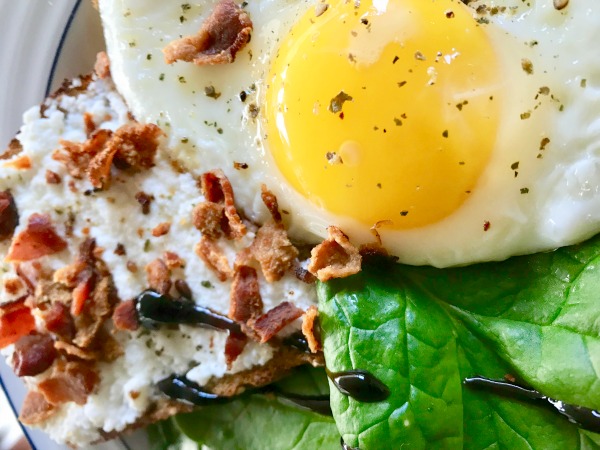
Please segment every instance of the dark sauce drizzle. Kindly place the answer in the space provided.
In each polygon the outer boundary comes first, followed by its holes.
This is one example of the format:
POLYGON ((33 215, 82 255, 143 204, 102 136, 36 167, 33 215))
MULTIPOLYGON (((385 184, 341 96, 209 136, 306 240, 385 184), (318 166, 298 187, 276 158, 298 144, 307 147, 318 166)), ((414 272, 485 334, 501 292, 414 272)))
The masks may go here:
POLYGON ((553 408, 568 419, 571 422, 586 430, 591 431, 596 433, 600 433, 600 412, 584 407, 564 403, 559 400, 555 400, 546 396, 535 390, 531 389, 503 380, 494 380, 478 376, 476 377, 466 378, 463 383, 467 386, 475 388, 490 390, 500 395, 540 402, 553 408))
POLYGON ((383 401, 389 397, 390 391, 388 387, 371 373, 365 370, 352 370, 333 373, 326 369, 327 375, 341 393, 349 396, 360 402, 371 403, 383 401))
POLYGON ((152 290, 146 290, 139 295, 136 300, 136 308, 140 322, 145 327, 151 329, 156 329, 159 325, 170 324, 182 324, 197 325, 201 327, 224 331, 229 331, 233 333, 240 333, 242 332, 239 324, 224 316, 214 312, 207 308, 197 305, 192 301, 182 297, 177 299, 164 295, 158 293, 152 290))
MULTIPOLYGON (((184 376, 172 375, 158 383, 159 390, 169 397, 174 399, 186 401, 198 406, 204 406, 225 403, 240 396, 236 396, 224 397, 207 391, 202 387, 196 383, 189 380, 184 376)), ((332 416, 330 404, 329 395, 305 395, 285 392, 271 386, 268 386, 263 388, 247 392, 249 393, 272 394, 285 399, 290 402, 296 405, 322 415, 332 416)))
POLYGON ((206 391, 196 383, 195 383, 182 376, 173 375, 157 383, 159 390, 168 396, 175 399, 187 401, 198 406, 204 406, 214 404, 224 403, 230 400, 230 397, 223 397, 206 391))
POLYGON ((283 344, 297 349, 305 353, 311 353, 308 343, 302 332, 296 332, 291 334, 283 339, 283 344))

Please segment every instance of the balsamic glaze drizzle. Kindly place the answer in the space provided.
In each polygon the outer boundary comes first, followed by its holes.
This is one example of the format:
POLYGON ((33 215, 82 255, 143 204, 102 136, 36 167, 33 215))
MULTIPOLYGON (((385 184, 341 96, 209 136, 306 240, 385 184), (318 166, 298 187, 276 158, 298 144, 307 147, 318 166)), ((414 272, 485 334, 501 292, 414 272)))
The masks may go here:
POLYGON ((327 375, 341 393, 349 396, 360 402, 371 403, 383 401, 389 397, 390 391, 387 386, 368 371, 358 369, 333 373, 326 369, 327 375))
POLYGON ((271 393, 288 401, 296 405, 321 415, 328 416, 334 416, 331 409, 330 398, 329 394, 321 395, 305 395, 286 392, 280 390, 276 388, 269 390, 268 386, 264 392, 267 393, 271 393))
POLYGON ((175 399, 187 401, 198 406, 203 406, 224 403, 230 400, 230 397, 223 397, 206 391, 197 384, 189 380, 184 376, 179 376, 173 375, 157 383, 159 390, 168 396, 175 399))
POLYGON ((311 353, 308 343, 301 331, 292 334, 288 336, 283 339, 283 344, 297 349, 305 353, 311 353))
POLYGON ((136 308, 140 322, 146 328, 154 329, 163 324, 184 324, 195 325, 216 330, 229 331, 233 333, 242 333, 240 325, 228 318, 212 311, 204 307, 196 305, 193 301, 183 298, 175 299, 152 290, 146 290, 139 295, 136 300, 136 308))
POLYGON ((531 389, 503 380, 494 380, 483 377, 477 376, 470 378, 466 378, 463 382, 466 386, 482 389, 488 389, 500 395, 540 402, 553 408, 573 423, 586 430, 591 431, 596 433, 600 433, 600 412, 584 407, 564 403, 559 400, 555 400, 546 396, 535 390, 531 389))

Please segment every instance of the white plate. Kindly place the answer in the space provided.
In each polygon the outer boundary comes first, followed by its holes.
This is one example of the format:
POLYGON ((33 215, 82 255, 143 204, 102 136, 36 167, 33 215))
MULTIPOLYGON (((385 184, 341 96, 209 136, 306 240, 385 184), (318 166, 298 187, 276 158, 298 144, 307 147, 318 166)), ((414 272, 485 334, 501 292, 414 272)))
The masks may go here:
MULTIPOLYGON (((93 68, 96 53, 104 47, 102 32, 98 16, 91 6, 91 0, 0 0, 0 29, 2 33, 0 44, 0 153, 17 132, 22 122, 21 116, 26 109, 41 102, 47 94, 59 87, 63 79, 90 72, 93 68)), ((0 386, 6 393, 13 411, 0 411, 0 417, 4 418, 19 411, 26 391, 23 384, 0 357, 0 386)), ((92 447, 95 450, 148 449, 144 434, 139 433, 125 440, 115 441, 92 447)), ((64 446, 57 445, 41 432, 24 427, 23 431, 34 450, 69 450, 64 446)))

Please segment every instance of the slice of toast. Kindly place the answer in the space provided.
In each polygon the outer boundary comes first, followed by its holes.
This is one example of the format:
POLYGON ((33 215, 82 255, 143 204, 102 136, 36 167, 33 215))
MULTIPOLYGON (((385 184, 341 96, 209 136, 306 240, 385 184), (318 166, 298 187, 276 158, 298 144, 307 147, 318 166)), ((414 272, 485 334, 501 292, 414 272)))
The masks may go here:
POLYGON ((102 77, 94 73, 67 82, 40 106, 25 112, 23 128, 0 157, 0 332, 0 347, 3 355, 30 390, 19 416, 23 423, 43 429, 55 440, 75 447, 110 438, 127 431, 193 408, 193 404, 159 388, 174 374, 219 397, 237 395, 245 389, 269 384, 300 364, 322 364, 322 355, 298 347, 303 315, 316 301, 315 291, 298 258, 280 223, 252 224, 236 213, 233 193, 235 189, 216 167, 204 173, 188 173, 180 162, 171 160, 158 125, 136 123, 115 88, 107 71, 98 70, 102 77), (204 308, 217 321, 204 328, 185 314, 177 318, 160 311, 149 319, 137 299, 142 293, 167 307, 204 308), (266 240, 272 232, 286 245, 269 253, 255 252, 257 235, 266 240), (277 267, 277 275, 265 274, 266 258, 277 267))

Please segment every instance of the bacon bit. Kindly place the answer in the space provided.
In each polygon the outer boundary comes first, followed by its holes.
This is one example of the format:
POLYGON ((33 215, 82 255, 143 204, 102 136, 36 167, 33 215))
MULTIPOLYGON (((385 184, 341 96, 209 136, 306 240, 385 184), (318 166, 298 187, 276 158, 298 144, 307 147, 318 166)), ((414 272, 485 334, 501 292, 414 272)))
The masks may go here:
POLYGON ((268 209, 275 223, 280 224, 282 221, 282 217, 279 210, 277 198, 271 191, 267 189, 266 185, 262 184, 261 189, 261 197, 264 203, 268 209))
POLYGON ((162 294, 168 294, 171 288, 172 283, 171 282, 169 269, 163 260, 159 258, 157 258, 146 266, 145 268, 148 284, 150 288, 162 294))
POLYGON ((0 160, 6 160, 11 159, 16 155, 22 152, 23 150, 22 146, 19 140, 15 138, 13 138, 6 149, 1 155, 0 153, 0 160))
POLYGON ((202 235, 201 241, 196 245, 195 252, 205 263, 208 267, 216 273, 220 281, 224 281, 233 275, 226 256, 223 251, 218 245, 217 243, 202 235))
POLYGON ((107 54, 104 50, 97 53, 94 67, 94 71, 98 78, 103 79, 110 77, 110 62, 107 54))
POLYGON ((74 402, 79 405, 84 405, 89 394, 93 392, 99 383, 100 378, 96 371, 84 363, 76 362, 69 362, 63 370, 56 370, 53 376, 42 381, 38 384, 38 389, 49 403, 53 405, 57 405, 69 402, 74 402))
POLYGON ((135 194, 135 198, 137 202, 141 205, 142 209, 142 214, 147 215, 148 213, 149 215, 151 202, 155 199, 153 195, 149 195, 142 191, 140 191, 135 194))
POLYGON ((66 356, 78 358, 85 361, 95 361, 101 357, 97 352, 92 350, 79 348, 78 346, 62 341, 54 341, 54 347, 55 351, 63 352, 66 356))
POLYGON ((93 272, 88 267, 80 273, 79 277, 80 281, 74 289, 72 293, 71 314, 75 317, 81 315, 84 309, 85 303, 89 298, 94 288, 95 281, 93 272))
POLYGON ((34 391, 29 391, 24 400, 19 417, 19 421, 26 425, 34 425, 45 421, 52 416, 55 412, 54 406, 47 402, 43 395, 41 393, 34 391))
POLYGON ((338 228, 331 225, 328 229, 328 238, 311 250, 311 260, 307 269, 321 281, 326 281, 332 278, 343 278, 358 273, 361 269, 362 258, 358 250, 349 241, 348 237, 338 228))
POLYGON ((233 364, 238 357, 243 351, 248 341, 248 337, 242 333, 230 333, 227 337, 225 344, 225 357, 228 371, 230 370, 233 364))
POLYGON ((24 300, 19 301, 0 306, 0 348, 3 348, 18 341, 20 338, 29 334, 36 329, 35 321, 29 308, 24 304, 24 300))
POLYGON ((168 268, 172 270, 173 269, 181 268, 185 266, 185 261, 176 253, 168 251, 164 251, 163 258, 168 268))
POLYGON ((19 278, 9 278, 4 280, 4 288, 6 293, 13 296, 17 294, 21 291, 25 290, 25 286, 23 281, 19 278))
POLYGON ((151 124, 130 123, 122 126, 115 132, 112 142, 118 149, 114 159, 115 165, 119 168, 129 168, 137 170, 144 169, 148 169, 154 166, 154 160, 159 144, 159 137, 164 134, 157 125, 151 124))
POLYGON ((16 227, 17 227, 19 220, 18 211, 12 195, 9 191, 0 191, 0 241, 8 238, 12 236, 16 227))
POLYGON ((132 273, 136 273, 138 270, 137 264, 135 262, 131 261, 127 261, 126 266, 127 270, 132 273))
POLYGON ((320 332, 318 322, 318 310, 315 305, 311 305, 305 313, 303 318, 302 329, 302 333, 306 338, 310 349, 312 353, 316 353, 321 350, 322 350, 320 332))
POLYGON ((118 330, 131 331, 136 331, 139 327, 139 322, 137 313, 135 300, 131 299, 122 302, 115 308, 112 317, 115 326, 118 330))
POLYGON ((153 237, 160 237, 166 235, 170 231, 171 223, 169 222, 162 222, 155 227, 153 228, 151 233, 153 237))
POLYGON ((289 240, 286 232, 281 225, 271 223, 267 223, 260 227, 251 246, 252 254, 260 264, 263 273, 267 281, 271 283, 280 280, 286 272, 292 268, 298 255, 298 251, 289 240))
POLYGON ((122 243, 118 243, 115 248, 113 252, 115 255, 122 256, 126 255, 126 251, 125 247, 122 243))
POLYGON ((208 201, 197 204, 192 213, 192 224, 207 237, 213 239, 219 239, 223 233, 223 228, 225 216, 224 213, 224 205, 208 201))
POLYGON ((316 282, 316 277, 307 270, 302 267, 298 264, 294 270, 297 279, 307 284, 312 284, 316 282))
POLYGON ((207 201, 215 203, 223 203, 225 216, 228 220, 229 230, 225 230, 228 238, 237 240, 243 237, 247 231, 238 214, 234 204, 234 198, 233 189, 228 179, 221 169, 205 173, 201 177, 201 186, 203 194, 207 201))
POLYGON ((19 170, 27 170, 31 168, 32 166, 31 160, 28 155, 23 155, 11 160, 10 160, 2 165, 5 167, 10 167, 19 170))
POLYGON ((89 180, 94 188, 99 189, 108 188, 110 184, 111 172, 111 167, 116 154, 119 148, 116 144, 115 139, 111 138, 106 144, 103 149, 91 158, 87 170, 87 175, 89 180))
POLYGON ((59 174, 50 170, 46 170, 45 177, 46 183, 49 184, 60 184, 62 180, 62 179, 59 174))
POLYGON ((54 341, 50 335, 46 334, 30 334, 32 335, 23 336, 15 343, 14 352, 12 356, 12 363, 15 374, 20 377, 25 376, 35 376, 47 370, 53 363, 57 356, 57 353, 54 347, 54 341))
POLYGON ((85 112, 83 116, 84 125, 86 132, 86 136, 90 137, 92 133, 96 130, 96 125, 94 121, 93 114, 89 113, 90 112, 85 112))
POLYGON ((251 319, 256 319, 262 314, 263 308, 263 304, 259 289, 258 277, 255 269, 248 266, 236 266, 230 293, 230 304, 228 317, 238 322, 244 323, 251 319))
POLYGON ((93 133, 87 141, 83 143, 72 142, 63 140, 61 143, 62 149, 57 150, 53 153, 52 158, 62 163, 66 166, 67 170, 71 176, 77 179, 82 179, 86 175, 91 159, 101 151, 112 137, 113 133, 111 130, 103 129, 99 129, 93 133))
POLYGON ((29 262, 19 263, 15 264, 15 270, 20 279, 26 284, 29 292, 33 293, 37 284, 38 280, 43 276, 41 264, 37 261, 31 261, 29 262))
POLYGON ((46 330, 57 335, 61 338, 70 341, 75 334, 75 326, 68 306, 60 301, 55 301, 46 309, 41 314, 42 318, 45 322, 46 330))
POLYGON ((191 289, 186 281, 182 279, 177 279, 174 284, 176 289, 180 296, 190 300, 193 299, 193 295, 191 289))
POLYGON ((253 26, 248 14, 231 0, 220 0, 211 14, 205 21, 196 35, 184 37, 176 40, 167 45, 163 50, 167 64, 171 64, 179 60, 193 63, 199 66, 232 63, 235 59, 236 55, 249 41, 253 26))
POLYGON ((13 240, 11 247, 5 261, 14 262, 28 261, 35 259, 62 251, 67 247, 67 243, 57 234, 51 223, 49 215, 34 213, 29 217, 27 227, 24 231, 20 232, 13 240))
POLYGON ((556 10, 560 10, 564 9, 569 3, 569 0, 553 0, 553 5, 556 10))
POLYGON ((303 315, 304 311, 293 304, 289 302, 283 302, 276 307, 272 309, 254 321, 250 321, 249 325, 257 334, 260 338, 260 342, 263 343, 267 342, 286 326, 298 318, 303 315))

